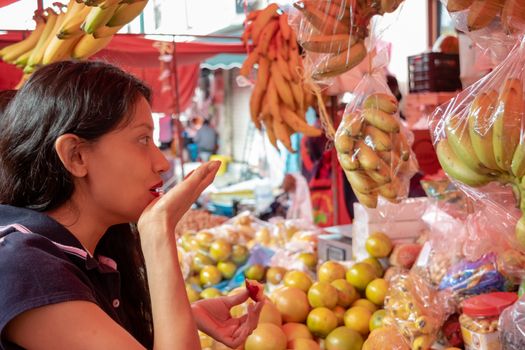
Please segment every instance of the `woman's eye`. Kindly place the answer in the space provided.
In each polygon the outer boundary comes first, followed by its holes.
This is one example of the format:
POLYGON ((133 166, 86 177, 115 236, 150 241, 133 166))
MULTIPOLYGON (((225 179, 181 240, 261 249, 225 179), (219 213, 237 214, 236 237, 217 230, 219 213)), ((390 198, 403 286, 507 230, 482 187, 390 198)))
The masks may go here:
POLYGON ((149 136, 145 136, 139 139, 140 144, 141 143, 145 145, 146 145, 151 141, 151 137, 149 136))

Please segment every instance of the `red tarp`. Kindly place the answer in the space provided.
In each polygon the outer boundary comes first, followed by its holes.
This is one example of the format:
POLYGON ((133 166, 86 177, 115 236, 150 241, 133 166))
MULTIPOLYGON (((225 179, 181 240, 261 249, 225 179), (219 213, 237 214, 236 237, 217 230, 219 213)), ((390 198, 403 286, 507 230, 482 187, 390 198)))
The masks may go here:
POLYGON ((0 8, 5 6, 10 5, 10 4, 15 2, 19 0, 0 0, 0 8))
MULTIPOLYGON (((173 99, 176 92, 168 91, 161 92, 161 85, 158 79, 160 73, 159 54, 157 49, 153 45, 155 41, 147 39, 141 35, 125 34, 117 34, 106 48, 92 58, 105 60, 121 67, 145 81, 154 90, 153 103, 153 111, 167 113, 173 111, 173 99)), ((198 81, 200 62, 219 53, 245 53, 245 48, 243 44, 190 42, 177 42, 175 48, 175 57, 177 65, 179 100, 180 109, 184 110, 189 105, 198 81)), ((13 66, 0 62, 0 90, 13 88, 21 77, 21 71, 13 66)), ((0 36, 0 48, 23 39, 27 32, 13 31, 0 36)), ((7 0, 0 0, 0 6, 7 0)))

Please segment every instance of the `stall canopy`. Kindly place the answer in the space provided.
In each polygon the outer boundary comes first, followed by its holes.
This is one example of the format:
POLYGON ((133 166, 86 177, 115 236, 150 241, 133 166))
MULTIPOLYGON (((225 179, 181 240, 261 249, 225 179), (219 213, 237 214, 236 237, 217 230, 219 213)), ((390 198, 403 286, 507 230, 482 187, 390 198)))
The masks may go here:
POLYGON ((19 0, 0 0, 0 8, 3 7, 4 7, 13 3, 19 0))
MULTIPOLYGON (((119 66, 148 83, 154 92, 153 107, 154 112, 169 113, 175 111, 177 104, 180 110, 184 110, 189 105, 198 81, 199 73, 199 66, 202 61, 219 54, 244 54, 246 49, 240 41, 236 43, 208 42, 175 42, 172 67, 177 67, 177 92, 163 88, 159 78, 161 73, 160 69, 159 52, 154 45, 156 40, 147 39, 144 35, 128 34, 116 34, 110 44, 92 58, 106 61, 119 66), (178 95, 178 101, 176 104, 174 98, 178 95)), ((1 62, 0 67, 0 90, 13 88, 22 76, 22 71, 13 66, 1 62)), ((9 31, 5 34, 0 36, 0 48, 21 40, 29 33, 25 31, 9 31)), ((5 5, 11 0, 0 0, 0 7, 5 5)), ((165 36, 164 39, 171 40, 172 36, 165 36)))

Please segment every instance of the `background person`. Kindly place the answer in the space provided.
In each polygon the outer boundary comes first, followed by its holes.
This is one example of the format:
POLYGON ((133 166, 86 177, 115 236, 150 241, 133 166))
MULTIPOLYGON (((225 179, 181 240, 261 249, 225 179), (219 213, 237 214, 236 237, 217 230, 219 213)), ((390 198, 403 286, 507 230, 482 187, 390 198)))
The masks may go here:
POLYGON ((218 135, 215 129, 210 125, 210 121, 206 118, 203 123, 203 124, 197 132, 195 136, 194 141, 196 143, 201 161, 205 162, 209 160, 210 156, 216 152, 218 147, 218 135))
POLYGON ((185 180, 162 196, 157 190, 162 186, 161 175, 168 168, 168 162, 153 141, 153 122, 149 103, 150 90, 136 78, 111 65, 99 62, 74 62, 64 61, 45 66, 36 71, 10 102, 0 122, 0 280, 0 349, 200 349, 197 328, 233 348, 238 347, 256 326, 262 303, 253 304, 242 318, 231 318, 229 309, 249 298, 246 291, 235 296, 203 300, 190 305, 177 255, 175 227, 182 216, 205 188, 212 182, 220 164, 216 162, 203 164, 185 180))

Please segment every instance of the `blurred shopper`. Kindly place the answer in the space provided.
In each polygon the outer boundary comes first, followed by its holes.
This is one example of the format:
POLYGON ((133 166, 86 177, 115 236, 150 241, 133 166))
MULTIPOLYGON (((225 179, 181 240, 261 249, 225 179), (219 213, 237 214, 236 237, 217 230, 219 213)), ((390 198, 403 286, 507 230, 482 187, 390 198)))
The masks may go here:
POLYGON ((249 299, 247 290, 231 296, 189 302, 180 265, 174 231, 178 222, 199 195, 213 181, 220 162, 205 163, 175 187, 163 194, 161 176, 168 168, 168 162, 153 141, 153 122, 150 106, 151 91, 138 79, 109 64, 92 61, 63 61, 40 67, 29 79, 10 102, 0 121, 0 287, 0 349, 110 349, 114 350, 155 349, 200 349, 198 329, 232 348, 238 348, 256 326, 263 302, 251 304, 243 317, 231 317, 230 308, 249 299))
POLYGON ((202 126, 197 132, 194 140, 198 148, 199 156, 201 161, 205 162, 209 160, 210 156, 216 152, 218 147, 218 135, 215 129, 210 125, 210 121, 207 119, 205 119, 202 126))

